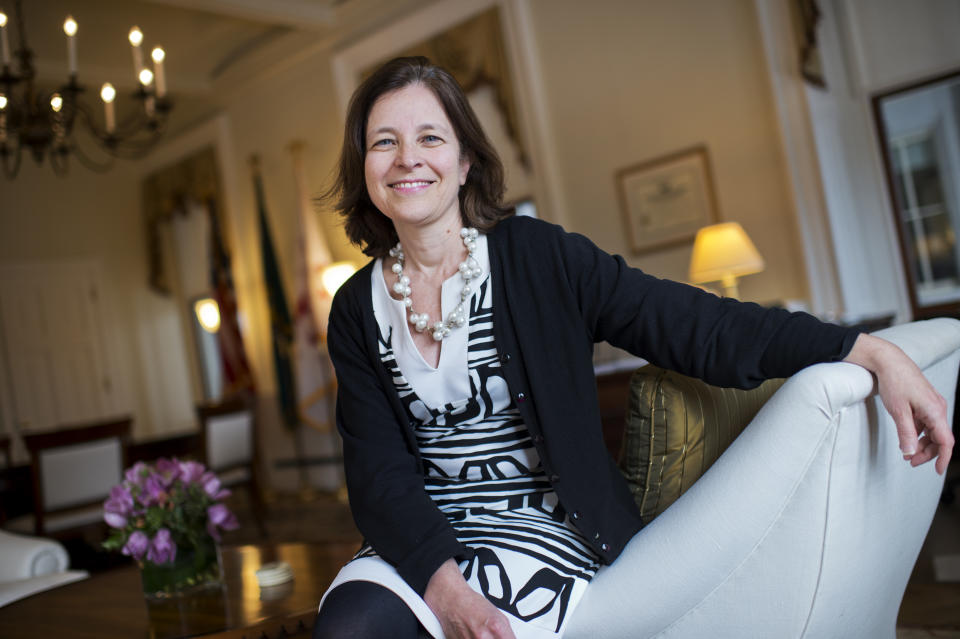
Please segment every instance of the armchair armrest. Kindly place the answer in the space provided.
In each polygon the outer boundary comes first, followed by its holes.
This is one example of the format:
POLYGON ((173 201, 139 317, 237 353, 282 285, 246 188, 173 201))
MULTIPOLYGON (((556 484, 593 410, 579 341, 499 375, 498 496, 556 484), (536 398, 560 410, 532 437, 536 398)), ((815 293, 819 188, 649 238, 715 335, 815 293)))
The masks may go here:
MULTIPOLYGON (((788 380, 719 459, 695 485, 633 539, 615 563, 597 574, 568 627, 569 639, 584 637, 749 637, 794 636, 893 637, 902 593, 935 511, 943 481, 931 464, 914 469, 902 460, 895 428, 873 391, 875 381, 866 370, 846 363, 811 366, 788 380)), ((952 406, 960 354, 960 321, 932 320, 888 329, 879 334, 902 346, 952 406)))
POLYGON ((63 572, 69 567, 69 557, 63 546, 54 540, 16 534, 0 530, 0 583, 63 572))
POLYGON ((63 546, 54 540, 15 534, 0 530, 0 607, 33 594, 88 577, 87 571, 67 570, 69 563, 69 557, 63 546))

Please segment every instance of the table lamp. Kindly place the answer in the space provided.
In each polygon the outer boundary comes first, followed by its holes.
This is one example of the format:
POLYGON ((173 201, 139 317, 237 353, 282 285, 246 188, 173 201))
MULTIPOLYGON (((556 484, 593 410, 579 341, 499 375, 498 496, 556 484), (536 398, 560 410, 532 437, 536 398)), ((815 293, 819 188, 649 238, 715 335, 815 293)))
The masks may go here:
POLYGON ((355 273, 357 269, 356 265, 350 261, 341 261, 332 263, 324 267, 321 273, 321 281, 325 291, 332 298, 341 285, 355 273))
POLYGON ((219 330, 221 319, 218 304, 213 298, 204 298, 197 300, 194 304, 194 311, 201 327, 209 333, 215 333, 219 330))
POLYGON ((690 264, 690 281, 696 284, 715 281, 720 281, 724 288, 725 297, 739 298, 737 278, 762 271, 766 267, 763 259, 739 223, 729 222, 703 227, 697 232, 690 264))

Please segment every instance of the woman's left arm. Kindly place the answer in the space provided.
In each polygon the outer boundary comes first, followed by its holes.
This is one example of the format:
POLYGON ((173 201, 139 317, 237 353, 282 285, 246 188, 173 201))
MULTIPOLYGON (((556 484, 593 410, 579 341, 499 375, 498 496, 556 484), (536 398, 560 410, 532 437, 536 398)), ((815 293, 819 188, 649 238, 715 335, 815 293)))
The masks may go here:
POLYGON ((878 383, 878 391, 884 406, 893 418, 897 428, 901 450, 905 459, 915 467, 936 458, 936 471, 941 474, 945 472, 949 462, 954 444, 954 437, 947 421, 945 400, 931 385, 917 366, 900 348, 890 342, 868 334, 860 334, 844 361, 860 365, 875 375, 878 383))

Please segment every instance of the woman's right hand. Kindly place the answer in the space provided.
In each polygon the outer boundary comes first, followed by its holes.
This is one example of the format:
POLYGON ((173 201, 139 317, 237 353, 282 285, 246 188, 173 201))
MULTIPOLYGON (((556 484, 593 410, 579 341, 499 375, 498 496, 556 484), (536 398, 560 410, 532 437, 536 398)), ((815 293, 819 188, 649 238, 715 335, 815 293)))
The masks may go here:
POLYGON ((424 596, 424 600, 439 620, 447 639, 515 639, 506 616, 485 598, 470 588, 453 559, 449 559, 434 573, 429 582, 424 596))

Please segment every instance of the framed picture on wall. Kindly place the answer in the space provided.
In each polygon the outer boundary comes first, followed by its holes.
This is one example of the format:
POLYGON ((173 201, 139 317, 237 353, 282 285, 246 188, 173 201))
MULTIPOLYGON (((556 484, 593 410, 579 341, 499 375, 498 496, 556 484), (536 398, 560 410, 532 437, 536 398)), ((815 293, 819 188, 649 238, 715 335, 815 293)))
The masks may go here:
POLYGON ((698 146, 639 163, 616 172, 616 183, 626 231, 632 252, 639 254, 692 241, 699 228, 716 222, 718 217, 708 153, 705 146, 698 146))

